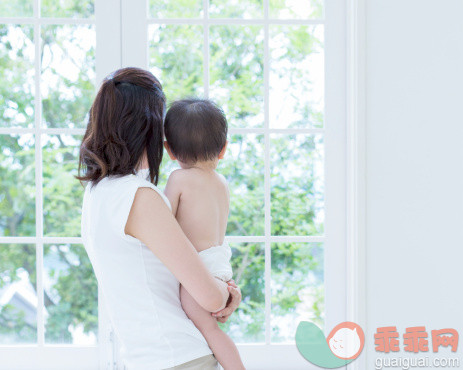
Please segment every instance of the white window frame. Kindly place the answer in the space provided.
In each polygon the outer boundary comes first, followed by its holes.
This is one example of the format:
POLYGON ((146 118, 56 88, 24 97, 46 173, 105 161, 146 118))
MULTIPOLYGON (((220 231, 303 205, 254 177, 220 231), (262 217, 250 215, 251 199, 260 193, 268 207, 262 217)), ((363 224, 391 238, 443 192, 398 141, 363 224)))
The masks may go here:
MULTIPOLYGON (((204 0, 204 18, 195 20, 185 19, 156 21, 148 18, 147 0, 95 0, 95 17, 91 19, 40 18, 39 0, 34 0, 34 16, 30 18, 0 18, 0 24, 33 24, 36 55, 39 55, 40 25, 45 24, 96 24, 96 74, 98 83, 113 70, 126 66, 148 67, 148 25, 153 23, 198 24, 260 24, 264 26, 264 107, 265 127, 246 129, 231 128, 230 133, 263 133, 265 140, 265 166, 264 170, 265 206, 265 236, 245 237, 231 236, 226 239, 231 242, 262 242, 265 246, 266 335, 264 344, 239 344, 239 349, 249 369, 316 369, 302 358, 294 345, 270 344, 270 247, 272 242, 323 242, 325 255, 325 292, 326 297, 325 326, 327 333, 339 322, 349 320, 357 322, 366 330, 365 322, 364 207, 365 182, 364 177, 364 117, 365 103, 364 80, 364 0, 325 0, 325 17, 323 21, 269 20, 269 0, 264 0, 264 20, 208 19, 208 1, 204 0), (274 129, 269 127, 269 62, 269 24, 325 24, 325 126, 321 129, 274 129), (325 137, 325 236, 271 236, 270 211, 270 182, 269 141, 272 133, 293 134, 323 133, 325 137), (346 284, 339 283, 344 276, 346 284)), ((99 345, 94 347, 82 347, 70 345, 47 345, 44 341, 44 321, 42 310, 38 311, 38 345, 0 346, 0 369, 122 369, 114 340, 103 305, 100 299, 99 345)), ((42 152, 40 134, 83 134, 85 129, 49 128, 41 127, 40 60, 35 58, 35 124, 33 128, 0 128, 0 134, 36 134, 35 146, 36 176, 36 237, 0 237, 0 243, 28 243, 37 245, 37 285, 39 305, 43 304, 43 244, 60 243, 82 244, 81 238, 43 236, 42 152)), ((208 51, 209 32, 204 27, 204 93, 208 95, 208 51)), ((365 369, 365 359, 360 358, 348 365, 349 369, 365 369)))

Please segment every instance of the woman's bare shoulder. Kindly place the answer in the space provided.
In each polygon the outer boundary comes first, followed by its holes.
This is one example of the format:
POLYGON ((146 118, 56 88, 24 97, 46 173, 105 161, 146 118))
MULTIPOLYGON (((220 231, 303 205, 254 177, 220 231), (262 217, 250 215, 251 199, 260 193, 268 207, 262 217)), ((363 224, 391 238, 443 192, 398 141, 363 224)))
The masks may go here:
POLYGON ((136 192, 130 212, 127 221, 125 228, 125 232, 128 234, 137 237, 132 233, 139 227, 135 227, 147 219, 152 219, 156 218, 158 221, 158 226, 162 223, 163 215, 166 216, 172 214, 161 194, 150 187, 139 187, 136 192))

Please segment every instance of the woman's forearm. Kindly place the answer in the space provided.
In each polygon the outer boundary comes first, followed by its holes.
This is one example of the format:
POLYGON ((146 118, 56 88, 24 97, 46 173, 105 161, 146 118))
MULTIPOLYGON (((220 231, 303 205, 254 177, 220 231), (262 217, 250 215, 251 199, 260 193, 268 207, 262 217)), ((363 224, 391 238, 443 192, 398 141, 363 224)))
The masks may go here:
POLYGON ((229 297, 228 286, 228 284, 219 279, 215 279, 216 281, 217 286, 221 294, 221 299, 217 302, 220 304, 219 308, 215 309, 209 312, 216 312, 221 310, 225 307, 229 297))

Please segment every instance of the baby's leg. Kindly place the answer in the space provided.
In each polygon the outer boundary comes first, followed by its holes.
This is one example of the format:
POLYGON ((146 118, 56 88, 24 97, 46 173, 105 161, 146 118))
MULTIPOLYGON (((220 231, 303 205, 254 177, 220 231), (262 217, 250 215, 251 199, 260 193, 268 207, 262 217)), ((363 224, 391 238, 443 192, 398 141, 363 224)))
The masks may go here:
POLYGON ((185 289, 181 285, 180 292, 180 296, 183 309, 187 315, 193 322, 198 329, 203 335, 218 361, 225 370, 245 369, 240 357, 239 353, 233 341, 219 327, 216 319, 211 314, 211 313, 203 309, 185 289))

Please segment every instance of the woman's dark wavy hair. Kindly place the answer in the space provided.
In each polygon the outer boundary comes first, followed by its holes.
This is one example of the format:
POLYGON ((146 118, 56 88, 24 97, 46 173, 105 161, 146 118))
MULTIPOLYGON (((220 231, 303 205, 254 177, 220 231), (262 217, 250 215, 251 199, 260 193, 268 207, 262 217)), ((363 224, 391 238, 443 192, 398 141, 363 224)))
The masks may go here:
POLYGON ((134 174, 145 150, 149 167, 150 181, 156 185, 159 177, 159 168, 163 154, 163 122, 166 106, 166 101, 160 82, 148 71, 137 68, 123 68, 112 73, 104 80, 90 110, 87 128, 80 147, 79 170, 77 178, 81 181, 90 181, 94 185, 107 176, 122 176, 130 174, 134 174))

